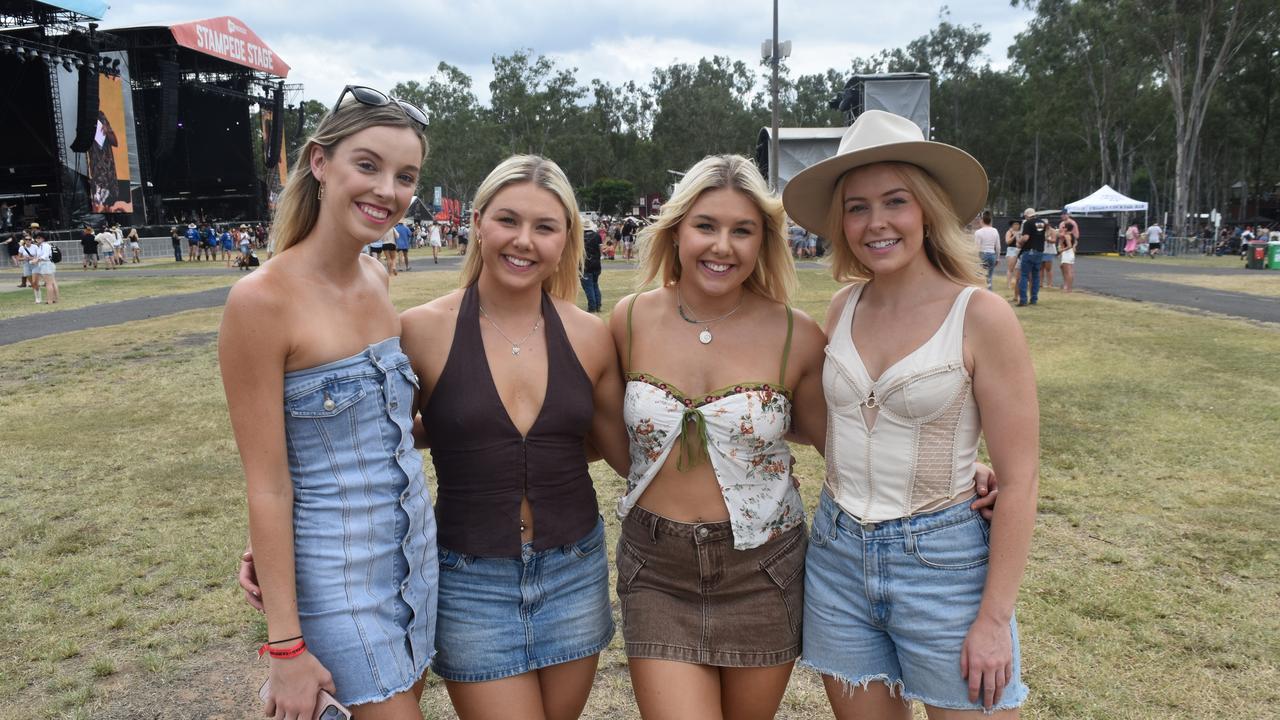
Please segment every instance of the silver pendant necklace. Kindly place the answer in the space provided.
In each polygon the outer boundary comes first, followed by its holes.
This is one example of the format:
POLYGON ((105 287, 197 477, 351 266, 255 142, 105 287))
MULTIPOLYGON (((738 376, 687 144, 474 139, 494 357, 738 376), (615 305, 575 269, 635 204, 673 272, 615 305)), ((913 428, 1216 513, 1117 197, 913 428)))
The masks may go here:
POLYGON ((677 298, 677 309, 680 316, 687 323, 704 326, 698 335, 699 342, 705 345, 710 344, 714 338, 710 330, 710 324, 727 318, 739 310, 745 298, 745 290, 743 290, 738 302, 733 309, 718 317, 704 320, 700 320, 690 316, 686 311, 685 305, 680 294, 678 282, 675 287, 677 298))
POLYGON ((519 342, 513 341, 497 324, 484 309, 483 305, 479 305, 479 310, 484 317, 491 325, 507 342, 511 344, 511 355, 518 356, 521 350, 521 346, 539 329, 543 318, 540 316, 531 329, 519 342))

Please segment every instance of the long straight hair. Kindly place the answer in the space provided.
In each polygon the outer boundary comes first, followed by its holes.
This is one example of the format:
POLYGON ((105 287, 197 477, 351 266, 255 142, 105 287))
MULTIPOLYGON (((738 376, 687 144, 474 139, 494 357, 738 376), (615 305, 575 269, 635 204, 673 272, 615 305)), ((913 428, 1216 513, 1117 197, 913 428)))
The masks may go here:
POLYGON ((420 140, 422 148, 422 163, 427 159, 428 141, 420 125, 413 121, 394 103, 382 106, 368 106, 349 98, 339 107, 324 116, 312 137, 308 138, 297 158, 277 202, 270 233, 270 246, 273 253, 280 253, 302 240, 314 229, 320 210, 319 190, 321 186, 311 169, 311 157, 315 148, 320 148, 327 159, 332 157, 333 149, 345 139, 368 128, 380 126, 403 127, 413 130, 420 140))
POLYGON ((559 199, 564 209, 567 232, 566 243, 555 272, 543 281, 543 289, 555 297, 572 302, 576 301, 584 254, 582 223, 573 189, 563 171, 555 162, 539 155, 515 155, 509 157, 492 170, 479 186, 473 201, 472 250, 466 254, 461 274, 461 287, 468 287, 477 281, 483 268, 480 246, 483 240, 479 233, 479 221, 496 195, 506 186, 527 182, 552 193, 559 199))

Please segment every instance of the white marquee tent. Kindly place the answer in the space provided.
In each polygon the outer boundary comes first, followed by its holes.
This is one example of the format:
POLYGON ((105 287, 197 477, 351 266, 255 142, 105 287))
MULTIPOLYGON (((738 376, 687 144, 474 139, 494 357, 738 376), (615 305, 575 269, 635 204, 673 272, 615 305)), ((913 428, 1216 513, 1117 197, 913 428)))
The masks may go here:
POLYGON ((1087 197, 1066 205, 1065 209, 1073 213, 1110 212, 1121 212, 1140 211, 1146 213, 1149 203, 1135 200, 1124 195, 1107 185, 1103 186, 1087 197))

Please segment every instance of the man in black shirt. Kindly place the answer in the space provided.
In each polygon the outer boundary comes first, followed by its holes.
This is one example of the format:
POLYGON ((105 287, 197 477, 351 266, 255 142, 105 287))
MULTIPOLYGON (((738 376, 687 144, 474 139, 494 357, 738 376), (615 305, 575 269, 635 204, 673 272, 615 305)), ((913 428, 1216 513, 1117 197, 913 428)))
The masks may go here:
POLYGON ((594 222, 589 219, 584 219, 584 264, 581 282, 588 305, 588 312, 599 312, 602 308, 602 299, 599 287, 599 278, 602 269, 601 262, 601 240, 594 222))
POLYGON ((1049 224, 1045 218, 1036 218, 1034 208, 1026 208, 1023 213, 1024 219, 1022 225, 1019 260, 1021 266, 1018 283, 1018 306, 1028 306, 1028 283, 1030 287, 1030 297, 1029 304, 1033 305, 1037 304, 1040 285, 1041 266, 1046 234, 1049 224))
POLYGON ((82 269, 87 269, 91 263, 94 270, 98 269, 98 243, 92 228, 86 225, 82 230, 80 241, 82 246, 82 269))

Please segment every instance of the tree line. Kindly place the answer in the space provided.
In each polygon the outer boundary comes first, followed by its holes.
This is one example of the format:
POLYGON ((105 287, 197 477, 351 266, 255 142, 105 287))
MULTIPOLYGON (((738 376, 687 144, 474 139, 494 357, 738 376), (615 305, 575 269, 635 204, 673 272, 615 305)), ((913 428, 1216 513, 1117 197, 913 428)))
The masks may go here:
MULTIPOLYGON (((833 66, 822 74, 798 74, 781 67, 780 117, 783 127, 833 127, 843 125, 843 115, 829 107, 852 73, 923 72, 931 76, 932 138, 964 148, 984 163, 990 178, 990 206, 998 213, 1015 213, 1025 206, 1052 208, 1085 196, 1104 183, 1150 204, 1152 217, 1168 217, 1174 232, 1193 229, 1189 214, 1224 209, 1243 196, 1266 200, 1280 191, 1280 136, 1273 127, 1280 118, 1280 45, 1280 5, 1271 0, 1011 0, 1035 13, 1027 27, 1012 38, 996 38, 995 47, 1007 42, 1007 62, 998 67, 983 52, 993 38, 978 25, 955 23, 945 7, 931 31, 900 48, 888 48, 870 57, 832 58, 833 66)), ((443 61, 429 77, 400 81, 390 92, 428 112, 431 152, 421 180, 424 198, 438 185, 446 196, 468 199, 490 169, 507 154, 530 151, 555 159, 579 190, 583 208, 625 213, 642 193, 665 193, 674 178, 668 171, 682 171, 706 154, 731 152, 754 156, 759 128, 770 125, 769 70, 719 56, 656 68, 647 82, 579 82, 576 70, 526 48, 494 57, 489 103, 479 102, 471 76, 443 61)), ((328 106, 306 101, 304 134, 313 128, 328 106)), ((302 140, 291 127, 287 143, 293 153, 302 140)))

